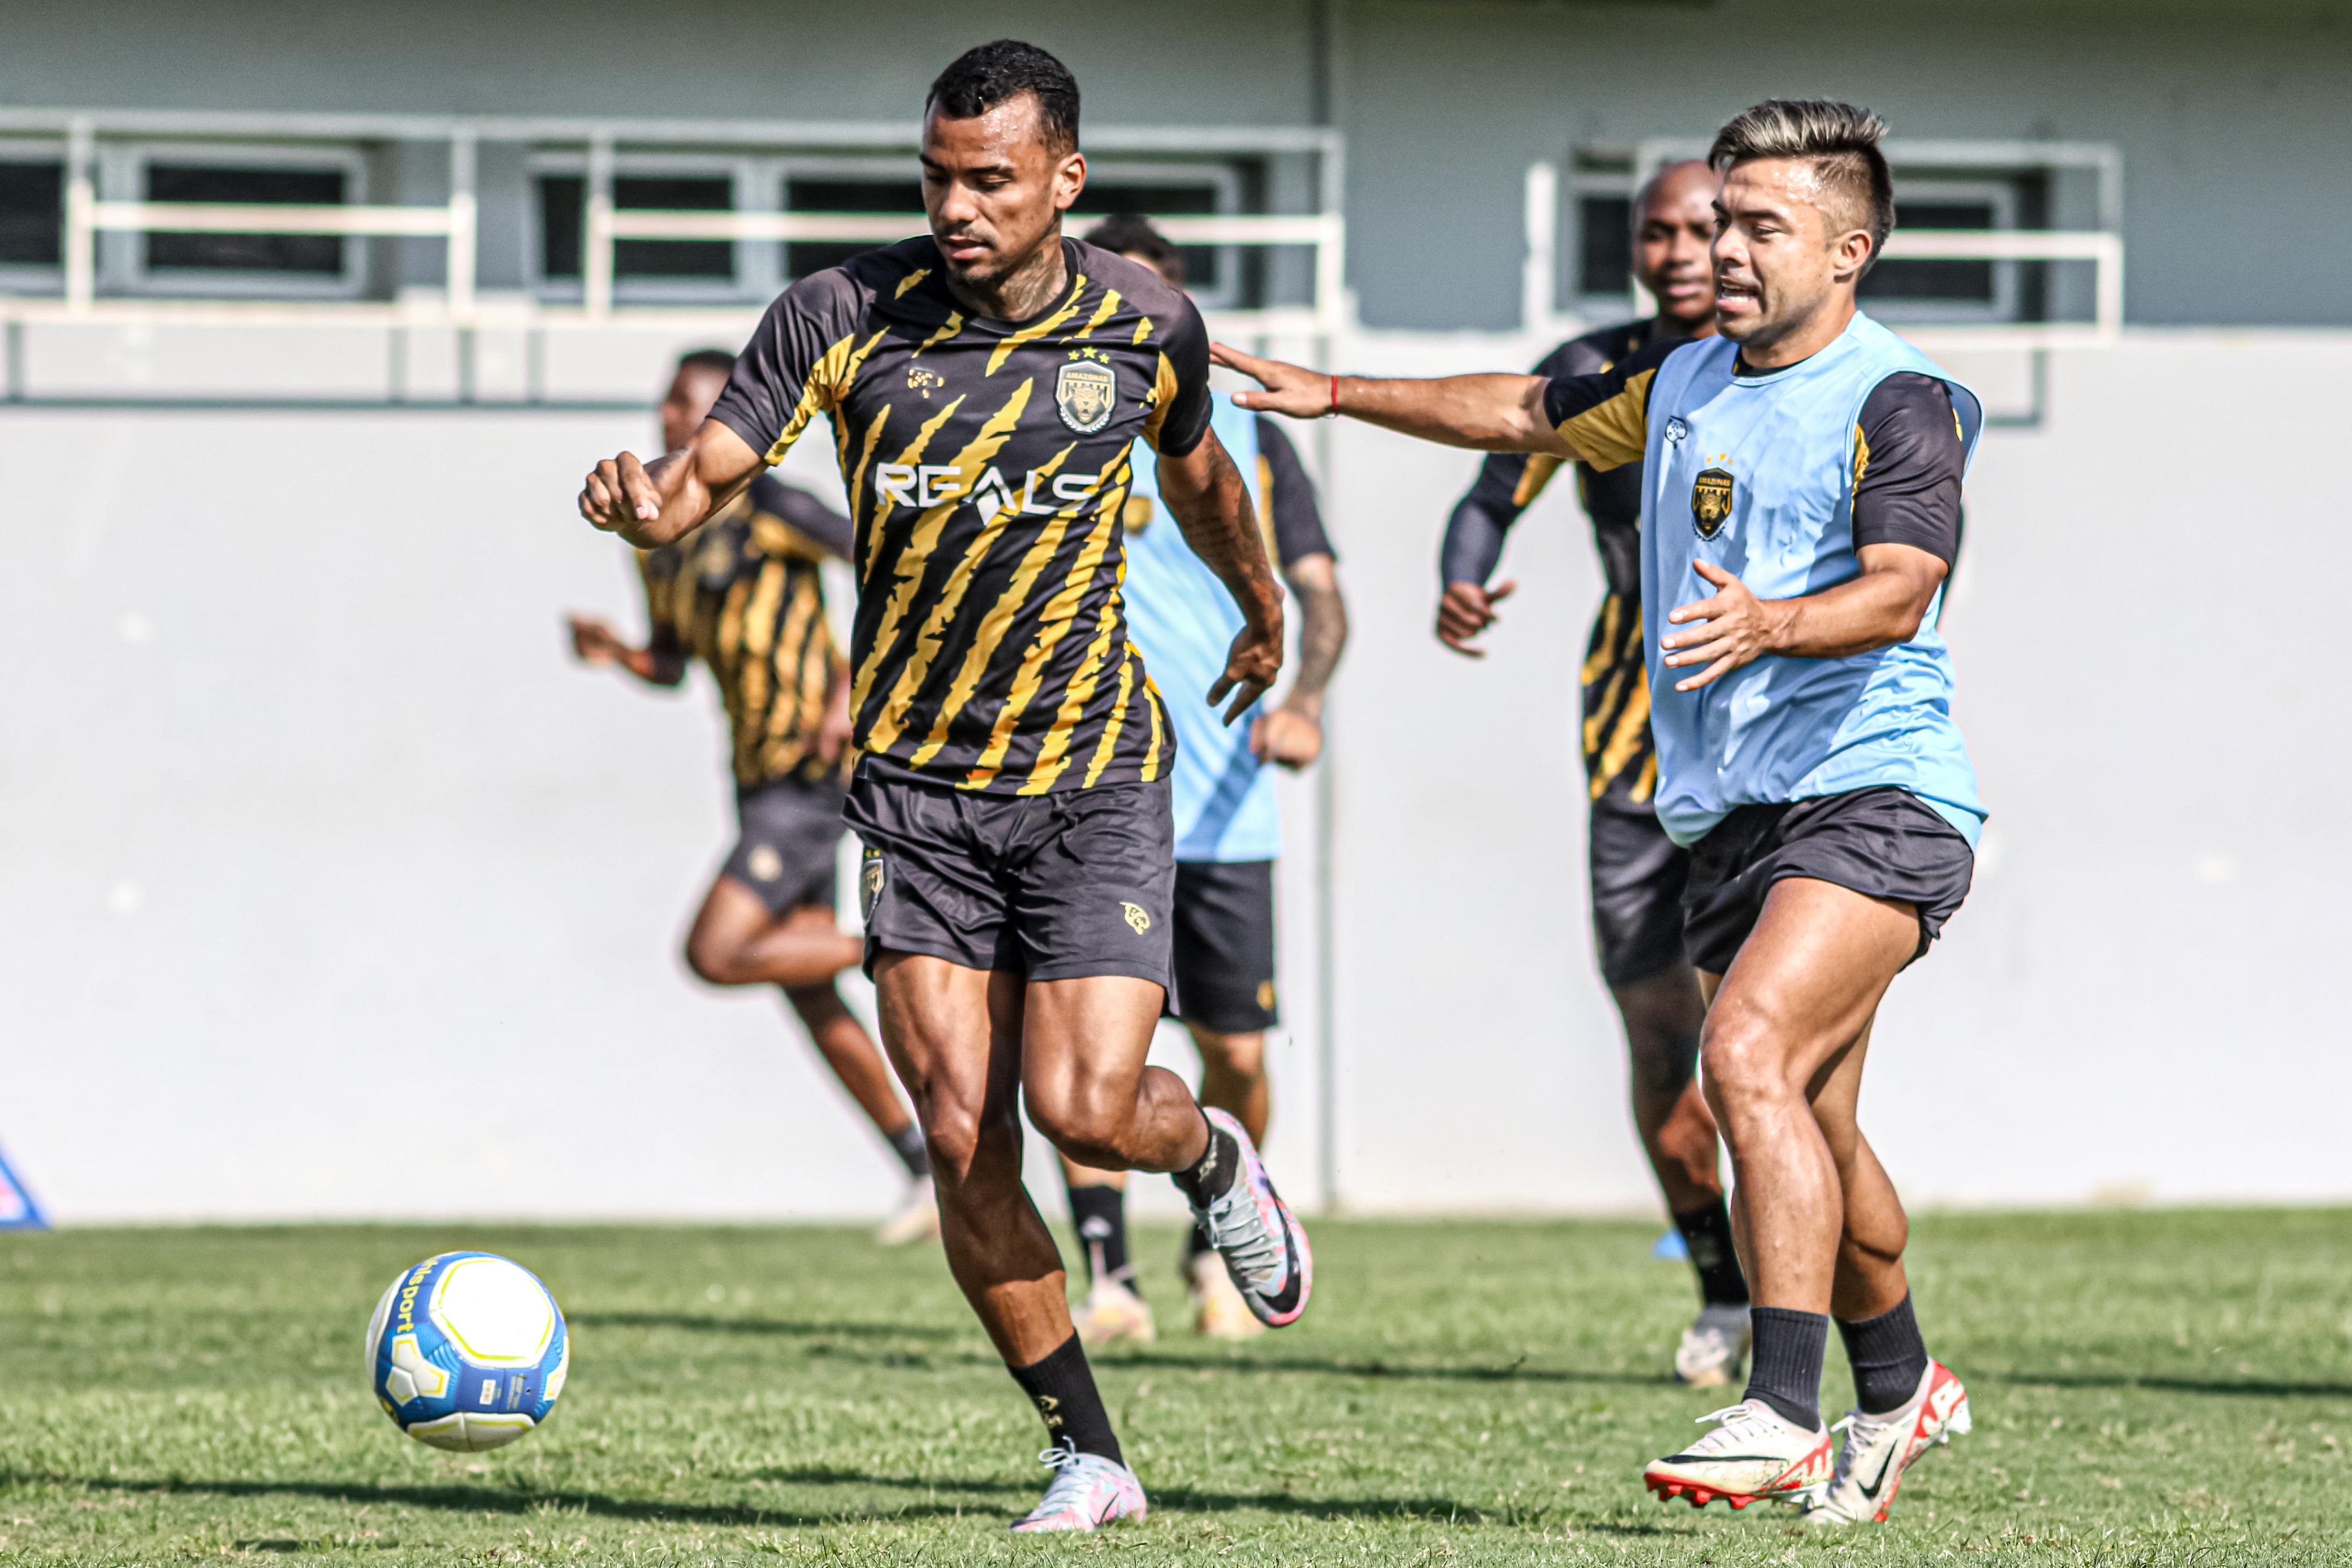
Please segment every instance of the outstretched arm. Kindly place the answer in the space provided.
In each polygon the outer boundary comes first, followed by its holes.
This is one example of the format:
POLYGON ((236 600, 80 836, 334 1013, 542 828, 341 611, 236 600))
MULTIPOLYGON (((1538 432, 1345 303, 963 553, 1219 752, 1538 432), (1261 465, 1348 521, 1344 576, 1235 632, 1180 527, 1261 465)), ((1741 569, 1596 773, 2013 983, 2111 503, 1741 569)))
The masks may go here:
POLYGON ((1241 610, 1245 622, 1232 644, 1225 672, 1206 695, 1212 706, 1234 694, 1223 717, 1229 725, 1249 709, 1272 685, 1281 670, 1284 624, 1281 599, 1256 522, 1253 502, 1238 471, 1214 433, 1208 433, 1184 455, 1160 455, 1156 474, 1160 496, 1177 520, 1190 547, 1222 580, 1241 610))
POLYGON ((598 528, 614 532, 640 549, 652 549, 676 541, 735 497, 766 467, 766 460, 727 424, 707 420, 685 447, 645 465, 629 451, 603 461, 588 475, 578 504, 582 516, 598 528))
POLYGON ((1252 356, 1218 343, 1211 350, 1214 361, 1257 380, 1265 391, 1239 392, 1234 401, 1242 407, 1305 419, 1339 413, 1425 441, 1477 450, 1541 453, 1568 457, 1579 455, 1546 417, 1546 378, 1523 375, 1483 374, 1421 380, 1339 376, 1252 356))
POLYGON ((582 664, 592 667, 614 666, 650 685, 673 688, 683 681, 688 665, 684 653, 657 629, 646 646, 641 648, 627 643, 607 623, 595 617, 573 613, 568 622, 574 655, 582 664))

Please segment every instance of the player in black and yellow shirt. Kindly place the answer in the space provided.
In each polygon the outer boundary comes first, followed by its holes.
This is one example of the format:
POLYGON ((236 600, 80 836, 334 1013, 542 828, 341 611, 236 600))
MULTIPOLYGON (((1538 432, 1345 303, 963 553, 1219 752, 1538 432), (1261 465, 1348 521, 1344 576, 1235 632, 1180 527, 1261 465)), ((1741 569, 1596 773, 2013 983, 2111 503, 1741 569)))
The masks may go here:
MULTIPOLYGON (((740 836, 699 908, 686 946, 688 966, 711 985, 778 985, 832 1069, 908 1168, 908 1197, 880 1230, 881 1239, 897 1243, 936 1233, 937 1220, 925 1145, 872 1039, 838 997, 834 976, 859 960, 861 946, 835 923, 836 848, 842 836, 847 679, 824 607, 818 563, 850 551, 849 523, 808 494, 762 475, 742 496, 682 540, 639 555, 650 629, 646 646, 630 646, 600 620, 575 615, 570 623, 574 651, 584 664, 619 667, 652 685, 676 687, 698 658, 717 681, 729 718, 740 836)), ((704 419, 734 367, 732 354, 704 350, 681 360, 661 410, 666 444, 681 445, 704 419)))
POLYGON ((686 446, 646 466, 626 453, 597 465, 580 497, 583 517, 646 548, 676 540, 777 461, 819 414, 828 416, 853 516, 859 601, 850 656, 854 773, 846 817, 866 843, 860 883, 887 1046, 914 1097, 934 1162, 946 1249, 956 1278, 1053 1437, 1054 1483, 1021 1530, 1084 1529, 1144 1511, 1069 1319, 1066 1278, 1051 1236, 1022 1186, 1018 1102, 1059 1149, 1090 1166, 1171 1172, 1253 1311, 1276 1327, 1304 1312, 1312 1279, 1304 1237, 1237 1121, 1202 1110, 1181 1078, 1145 1061, 1169 984, 1173 871, 1167 701, 1201 702, 1200 692, 1160 693, 1128 636, 1121 609, 1122 515, 1136 465, 1156 453, 1158 486, 1188 540, 1236 599, 1244 622, 1209 699, 1238 717, 1274 680, 1281 665, 1282 605, 1242 476, 1209 430, 1208 341, 1192 304, 1148 268, 1063 236, 1062 218, 1084 187, 1076 83, 1050 54, 1003 40, 968 51, 936 79, 927 100, 920 159, 930 233, 798 281, 769 308, 712 414, 686 446))
MULTIPOLYGON (((1574 463, 1578 497, 1590 519, 1606 590, 1581 667, 1581 741, 1590 800, 1588 850, 1593 932, 1601 973, 1620 1013, 1629 1048, 1633 1107, 1638 1134, 1698 1279, 1703 1306, 1675 1355, 1677 1379, 1699 1386, 1727 1385, 1737 1375, 1748 1348, 1749 1292, 1738 1259, 1719 1169, 1717 1132, 1695 1076, 1705 1005, 1684 945, 1682 900, 1691 857, 1666 836, 1653 805, 1656 776, 1641 610, 1640 525, 1643 466, 1639 461, 1607 469, 1574 463)), ((1549 379, 1598 374, 1659 344, 1668 346, 1713 332, 1714 294, 1710 256, 1717 178, 1703 161, 1672 165, 1646 184, 1634 204, 1633 270, 1660 308, 1657 316, 1602 329, 1559 345, 1532 372, 1549 379)), ((1563 465, 1547 455, 1491 455, 1449 519, 1441 557, 1440 641, 1468 655, 1516 584, 1488 585, 1511 527, 1563 465)))

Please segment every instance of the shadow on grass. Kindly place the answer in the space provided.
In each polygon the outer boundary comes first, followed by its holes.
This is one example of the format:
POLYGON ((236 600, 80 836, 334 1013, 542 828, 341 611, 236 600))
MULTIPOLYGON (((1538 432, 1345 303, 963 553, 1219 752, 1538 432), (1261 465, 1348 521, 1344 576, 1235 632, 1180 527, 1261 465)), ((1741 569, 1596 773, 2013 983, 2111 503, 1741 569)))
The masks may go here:
MULTIPOLYGON (((940 1495, 1026 1498, 1043 1487, 1003 1480, 882 1476, 822 1468, 759 1471, 754 1478, 805 1487, 879 1488, 926 1494, 928 1500, 894 1507, 810 1511, 728 1504, 669 1502, 579 1491, 528 1491, 506 1488, 433 1487, 289 1480, 260 1481, 4 1474, 0 1481, 80 1487, 93 1491, 234 1498, 295 1497, 360 1505, 394 1505, 454 1512, 520 1514, 543 1511, 632 1521, 749 1528, 805 1528, 848 1522, 931 1519, 1016 1511, 1019 1503, 940 1501, 940 1495)), ((1284 1491, 1243 1493, 1168 1486, 1151 1490, 1151 1500, 1158 1509, 1207 1514, 1252 1511, 1312 1520, 1418 1520, 1479 1525, 1506 1523, 1446 1497, 1329 1499, 1301 1497, 1284 1491)), ((1580 1523, 1575 1528, 1610 1533, 1656 1534, 1656 1526, 1580 1523)), ((257 1542, 255 1550, 284 1550, 273 1542, 257 1542)))
POLYGON ((806 1338, 847 1338, 944 1340, 959 1337, 960 1331, 937 1325, 831 1321, 800 1321, 662 1312, 589 1312, 568 1313, 567 1322, 577 1326, 665 1329, 698 1333, 806 1338))
POLYGON ((2244 1378, 2224 1379, 2194 1378, 2121 1373, 2105 1374, 2042 1373, 2029 1370, 1981 1376, 1979 1382, 2017 1385, 2042 1385, 2067 1388, 2157 1392, 2233 1397, 2352 1399, 2352 1385, 2338 1383, 2295 1383, 2244 1378))
MULTIPOLYGON (((1170 1351, 1121 1348, 1095 1354, 1092 1359, 1097 1366, 1124 1369, 1225 1372, 1242 1375, 1282 1374, 1334 1376, 1372 1380, 1429 1380, 1470 1383, 1519 1383, 1668 1389, 1677 1386, 1670 1376, 1662 1374, 1534 1367, 1518 1361, 1500 1365, 1398 1364, 1381 1359, 1170 1351)), ((944 1362, 990 1368, 998 1364, 994 1357, 978 1351, 940 1356, 866 1350, 832 1345, 814 1345, 808 1352, 812 1358, 895 1369, 929 1369, 944 1362)))

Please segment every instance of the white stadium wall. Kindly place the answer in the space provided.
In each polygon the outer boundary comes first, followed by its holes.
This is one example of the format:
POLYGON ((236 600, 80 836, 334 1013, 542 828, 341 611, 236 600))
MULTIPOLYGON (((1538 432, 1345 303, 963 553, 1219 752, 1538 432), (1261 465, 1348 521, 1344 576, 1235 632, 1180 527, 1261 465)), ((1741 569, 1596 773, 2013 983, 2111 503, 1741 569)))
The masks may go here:
MULTIPOLYGON (((770 998, 700 990, 676 956, 684 919, 728 839, 718 718, 707 686, 658 695, 567 663, 559 616, 573 606, 637 615, 622 549, 569 515, 583 459, 644 435, 643 416, 532 413, 278 413, 14 410, 2 417, 0 653, 13 675, 0 751, 0 1148, 61 1219, 407 1215, 831 1216, 879 1212, 893 1167, 770 998)), ((2055 353, 2041 424, 1990 433, 1969 487, 1968 544, 1949 615, 1965 722, 1992 808, 1975 894, 1936 953, 1896 984, 1875 1051, 1865 1120, 1915 1202, 1991 1204, 2352 1197, 2335 1120, 2352 1083, 2328 991, 2352 840, 2339 803, 2352 753, 2327 654, 2275 622, 2282 591, 2327 583, 2337 501, 2310 464, 2265 465, 2279 432, 2352 428, 2352 335, 2135 331, 2118 348, 2055 353)), ((1285 993, 1301 1029, 1276 1047, 1280 1168, 1306 1197, 1327 1165, 1359 1210, 1639 1210, 1654 1206, 1624 1114, 1622 1051, 1589 956, 1571 680, 1598 585, 1582 520, 1562 486, 1522 523, 1506 566, 1524 585, 1483 664, 1457 661, 1428 636, 1438 527, 1475 460, 1348 427, 1315 432, 1357 630, 1333 714, 1336 1147, 1317 1146, 1314 788, 1292 787, 1285 993)), ((1344 364, 1431 371, 1523 362, 1540 346, 1520 338, 1379 334, 1343 343, 1344 364)), ((615 350, 620 385, 650 384, 668 342, 615 350)), ((2013 391, 2022 361, 1984 354, 1958 368, 2013 391)), ((825 486, 825 453, 810 442, 792 474, 825 486)))

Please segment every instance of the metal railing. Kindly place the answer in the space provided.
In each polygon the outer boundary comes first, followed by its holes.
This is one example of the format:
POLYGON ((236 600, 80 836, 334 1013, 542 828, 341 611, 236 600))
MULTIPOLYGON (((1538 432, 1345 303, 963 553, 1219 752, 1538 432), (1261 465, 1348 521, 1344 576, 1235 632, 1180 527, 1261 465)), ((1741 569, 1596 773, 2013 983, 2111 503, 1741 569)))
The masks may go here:
MULTIPOLYGON (((1891 141, 1885 150, 1897 168, 2089 172, 2096 181, 2095 204, 2099 228, 2088 230, 1944 230, 1895 228, 1884 254, 1889 261, 2090 262, 2095 269, 2089 320, 1926 321, 1898 324, 1905 338, 1957 349, 2028 349, 2109 345, 2118 340, 2125 322, 2125 286, 2120 152, 2105 144, 2048 142, 1891 141)), ((1558 164, 1540 161, 1528 168, 1523 191, 1527 243, 1522 282, 1522 321, 1533 335, 1560 335, 1569 321, 1557 308, 1560 175, 1558 164)), ((1632 160, 1636 186, 1670 162, 1705 155, 1706 142, 1676 139, 1644 141, 1632 160)), ((1655 306, 1635 283, 1629 304, 1636 315, 1648 314, 1655 306)))
MULTIPOLYGON (((163 322, 377 321, 403 326, 596 327, 619 320, 739 324, 755 307, 655 305, 616 298, 614 246, 625 239, 891 243, 925 229, 924 215, 747 211, 665 211, 615 208, 612 191, 616 149, 761 148, 796 152, 913 152, 913 128, 827 122, 617 121, 485 117, 463 120, 398 116, 247 115, 0 110, 0 132, 63 134, 66 163, 61 296, 0 293, 0 320, 103 319, 163 322), (446 244, 445 284, 437 298, 409 290, 400 300, 208 299, 100 293, 97 237, 103 233, 435 238, 446 244), (312 204, 186 203, 99 199, 94 162, 101 138, 168 139, 199 151, 205 141, 446 143, 449 166, 446 203, 312 204), (482 299, 478 150, 484 141, 586 149, 588 170, 580 305, 508 296, 488 308, 482 299)), ((1313 253, 1307 304, 1213 311, 1222 330, 1245 336, 1328 336, 1345 322, 1345 221, 1339 210, 1341 141, 1336 131, 1297 128, 1255 130, 1111 127, 1088 135, 1090 151, 1142 154, 1308 154, 1316 159, 1315 213, 1154 216, 1153 223, 1181 245, 1308 247, 1313 253)))

